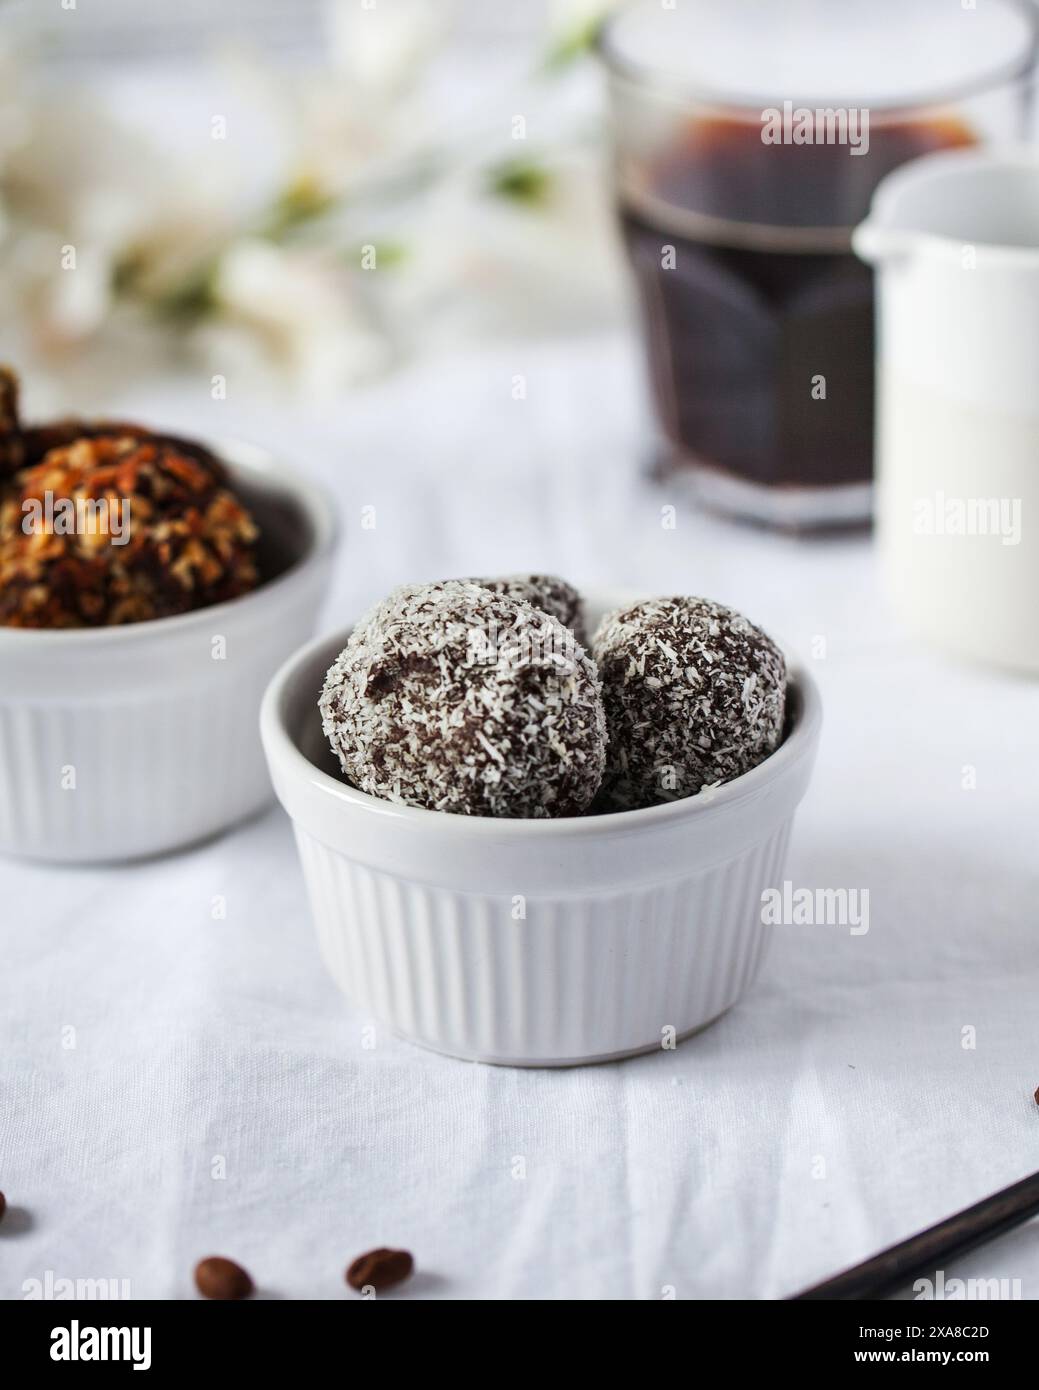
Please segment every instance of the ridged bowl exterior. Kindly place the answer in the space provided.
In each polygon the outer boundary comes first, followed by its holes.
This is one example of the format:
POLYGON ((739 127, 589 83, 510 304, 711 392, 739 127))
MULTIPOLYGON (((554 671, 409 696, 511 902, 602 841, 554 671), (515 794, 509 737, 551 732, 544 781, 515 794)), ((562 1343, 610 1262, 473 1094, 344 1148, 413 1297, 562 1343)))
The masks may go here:
MULTIPOLYGON (((308 550, 288 572, 247 596, 190 615, 118 628, 63 633, 0 629, 0 852, 54 861, 88 863, 130 859, 174 849, 214 834, 259 810, 273 797, 256 727, 262 694, 271 676, 314 623, 327 580, 335 529, 323 494, 271 468, 271 485, 304 508, 314 535, 308 550)), ((220 450, 241 469, 256 466, 263 456, 241 446, 220 450)))
POLYGON ((708 1024, 738 1001, 757 975, 773 928, 762 923, 762 892, 780 884, 795 809, 808 784, 820 728, 818 696, 808 675, 794 674, 794 724, 781 750, 754 771, 705 797, 625 814, 552 821, 493 821, 397 807, 364 795, 324 770, 315 702, 322 675, 346 638, 343 634, 311 644, 288 663, 269 687, 261 715, 264 743, 277 794, 292 818, 321 953, 332 976, 354 1004, 412 1041, 457 1057, 512 1065, 563 1065, 604 1060, 664 1046, 708 1024))
POLYGON ((322 957, 336 982, 355 1004, 408 1038, 451 1055, 498 1063, 558 1065, 629 1055, 687 1035, 724 1013, 748 990, 764 960, 770 929, 761 923, 761 892, 780 876, 790 829, 787 825, 737 860, 700 874, 686 874, 665 883, 575 897, 527 898, 524 919, 515 920, 511 897, 467 893, 410 882, 350 861, 297 828, 297 838, 322 957))

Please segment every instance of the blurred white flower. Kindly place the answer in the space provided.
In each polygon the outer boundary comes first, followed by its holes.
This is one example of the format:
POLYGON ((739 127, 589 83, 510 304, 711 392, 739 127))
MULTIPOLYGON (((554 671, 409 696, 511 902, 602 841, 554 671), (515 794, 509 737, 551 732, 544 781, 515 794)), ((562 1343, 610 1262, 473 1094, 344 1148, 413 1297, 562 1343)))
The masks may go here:
MULTIPOLYGON (((377 373, 385 367, 390 352, 385 338, 374 330, 370 318, 361 305, 349 272, 322 253, 281 247, 260 240, 243 240, 234 244, 221 259, 211 289, 220 320, 218 331, 205 337, 210 360, 241 333, 261 344, 266 356, 279 365, 305 394, 326 395, 354 381, 377 373)), ((240 358, 240 345, 234 349, 240 358)))
POLYGON ((7 251, 19 264, 13 290, 16 300, 32 315, 37 340, 54 348, 90 337, 105 324, 118 292, 131 285, 138 298, 159 301, 235 230, 232 212, 210 183, 158 156, 151 146, 96 104, 77 96, 39 102, 21 140, 0 167, 0 186, 5 193, 12 245, 7 251))
MULTIPOLYGON (((612 209, 596 151, 585 139, 580 81, 563 81, 558 70, 579 57, 605 5, 602 0, 553 2, 555 81, 545 81, 544 63, 516 82, 479 81, 479 103, 456 99, 456 68, 435 69, 450 31, 455 6, 442 0, 328 0, 328 63, 320 70, 269 69, 245 56, 223 60, 207 78, 224 99, 229 137, 209 139, 212 116, 193 99, 184 115, 188 144, 171 145, 160 117, 147 138, 135 113, 154 90, 138 72, 121 105, 107 89, 94 99, 64 80, 33 85, 28 69, 0 47, 0 293, 8 311, 0 326, 3 342, 63 363, 144 361, 146 340, 171 361, 187 347, 218 371, 257 383, 285 381, 309 395, 330 394, 385 369, 404 347, 418 353, 461 338, 592 328, 617 314, 622 293, 612 209), (541 148, 520 156, 510 132, 514 112, 526 112, 541 148), (357 262, 360 246, 378 244, 379 270, 366 273, 357 262)), ((185 103, 175 79, 172 99, 185 103)))
POLYGON ((111 307, 111 264, 104 249, 85 245, 77 248, 75 264, 55 275, 41 275, 38 281, 37 311, 41 339, 58 346, 84 339, 96 332, 106 319, 111 307))
POLYGON ((452 20, 454 7, 449 0, 395 0, 391 3, 364 3, 360 0, 325 0, 325 25, 330 66, 339 84, 352 84, 366 99, 375 94, 388 98, 402 95, 423 72, 442 42, 452 20))

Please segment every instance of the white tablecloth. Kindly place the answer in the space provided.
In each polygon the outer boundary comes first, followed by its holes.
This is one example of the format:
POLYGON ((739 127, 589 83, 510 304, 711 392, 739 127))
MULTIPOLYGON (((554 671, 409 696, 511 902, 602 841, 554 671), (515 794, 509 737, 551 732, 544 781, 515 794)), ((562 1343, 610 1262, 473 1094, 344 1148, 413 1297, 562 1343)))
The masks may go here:
MULTIPOLYGON (((814 662, 827 720, 817 773, 796 825, 788 872, 795 886, 869 888, 871 929, 777 926, 768 966, 752 993, 721 1022, 676 1050, 618 1064, 552 1072, 485 1068, 430 1055, 376 1028, 376 1047, 364 1047, 367 1018, 344 1002, 318 961, 290 829, 280 808, 205 847, 150 863, 96 871, 0 862, 0 1066, 3 1070, 0 1181, 11 1207, 0 1231, 0 1297, 22 1298, 28 1280, 126 1279, 134 1297, 191 1297, 191 1266, 207 1252, 233 1255, 272 1296, 344 1298, 343 1265, 372 1244, 405 1245, 421 1271, 400 1297, 781 1297, 1039 1167, 1039 939, 1039 723, 1035 683, 960 666, 913 645, 884 611, 866 538, 806 543, 728 525, 679 505, 677 529, 661 529, 660 506, 678 500, 637 480, 646 436, 630 346, 592 342, 521 346, 410 371, 324 411, 253 402, 231 381, 227 401, 211 402, 207 379, 125 395, 112 409, 210 434, 241 433, 276 446, 338 488, 348 535, 322 622, 340 625, 397 581, 547 567, 589 584, 700 592, 738 606, 814 662), (527 400, 512 399, 513 374, 527 375, 527 400), (359 529, 364 505, 377 507, 375 531, 359 529), (227 920, 212 919, 215 896, 227 898, 227 920)), ((1020 1280, 1023 1297, 1039 1297, 1039 1227, 1034 1222, 946 1273, 1020 1280)))

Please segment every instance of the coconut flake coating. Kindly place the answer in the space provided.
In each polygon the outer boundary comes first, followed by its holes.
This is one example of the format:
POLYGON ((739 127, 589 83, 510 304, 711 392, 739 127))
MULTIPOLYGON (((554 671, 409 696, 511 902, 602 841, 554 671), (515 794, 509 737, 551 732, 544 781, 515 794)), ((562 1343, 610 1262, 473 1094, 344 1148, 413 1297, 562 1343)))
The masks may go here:
POLYGON ((589 643, 584 617, 583 601, 577 590, 561 577, 551 575, 531 574, 476 579, 469 581, 494 592, 527 602, 552 616, 573 633, 575 639, 580 646, 587 648, 589 643))
POLYGON ((635 809, 685 797, 743 774, 769 756, 781 741, 785 710, 786 668, 783 654, 767 635, 739 613, 711 601, 690 597, 671 597, 646 601, 605 616, 593 638, 593 650, 599 665, 609 733, 608 759, 599 804, 605 810, 635 809))
POLYGON ((595 798, 605 763, 606 731, 599 679, 594 664, 557 620, 526 603, 461 580, 402 587, 364 617, 327 673, 319 703, 323 729, 350 783, 367 793, 402 804, 469 815, 546 818, 581 814, 595 798))

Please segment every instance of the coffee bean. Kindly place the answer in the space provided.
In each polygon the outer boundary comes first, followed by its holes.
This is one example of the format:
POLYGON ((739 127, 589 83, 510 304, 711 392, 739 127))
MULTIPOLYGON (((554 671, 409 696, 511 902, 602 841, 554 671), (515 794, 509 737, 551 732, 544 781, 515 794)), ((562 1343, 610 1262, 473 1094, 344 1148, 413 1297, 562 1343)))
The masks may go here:
POLYGON ((247 1271, 230 1259, 219 1257, 209 1257, 199 1262, 195 1270, 195 1280, 198 1290, 207 1298, 215 1300, 235 1300, 247 1298, 254 1290, 253 1282, 247 1271))
POLYGON ((1035 1091, 1034 1097, 1036 1104, 1039 1105, 1039 1088, 1035 1091))
POLYGON ((0 1193, 0 1220, 2 1220, 6 1209, 6 1199, 2 1191, 0 1193))
POLYGON ((357 1258, 350 1264, 345 1273, 346 1282, 352 1288, 359 1291, 369 1286, 380 1292, 394 1286, 409 1277, 413 1271, 414 1263, 412 1255, 407 1251, 384 1248, 376 1248, 357 1258))

